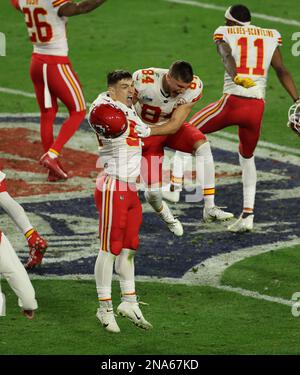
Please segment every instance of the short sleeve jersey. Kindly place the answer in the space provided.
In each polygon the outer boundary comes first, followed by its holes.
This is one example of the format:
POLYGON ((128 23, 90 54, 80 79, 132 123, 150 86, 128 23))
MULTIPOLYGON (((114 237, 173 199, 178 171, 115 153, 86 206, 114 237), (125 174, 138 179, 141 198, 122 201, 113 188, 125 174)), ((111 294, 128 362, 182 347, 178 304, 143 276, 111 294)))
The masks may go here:
POLYGON ((58 9, 70 0, 14 0, 12 5, 21 10, 24 15, 26 24, 31 42, 33 43, 35 53, 60 56, 68 56, 68 47, 66 31, 67 18, 58 16, 58 9))
POLYGON ((106 91, 98 96, 96 100, 92 104, 90 111, 96 106, 103 104, 110 104, 119 108, 124 112, 127 118, 128 122, 127 130, 119 137, 112 139, 108 139, 101 136, 100 138, 102 145, 99 150, 101 166, 104 168, 106 173, 122 181, 131 182, 135 182, 140 173, 141 163, 141 158, 142 146, 141 141, 134 129, 137 124, 143 124, 133 107, 128 107, 121 102, 112 100, 106 91))
POLYGON ((234 83, 229 75, 225 71, 224 82, 224 93, 248 97, 260 98, 264 98, 267 84, 268 72, 274 52, 277 47, 282 45, 282 39, 280 34, 277 30, 261 28, 253 25, 247 26, 222 26, 216 29, 214 33, 214 41, 224 41, 231 47, 232 55, 236 63, 237 69, 237 73, 242 76, 246 76, 252 78, 256 84, 254 87, 247 89, 234 83))
POLYGON ((183 104, 194 102, 201 98, 202 94, 203 84, 198 76, 194 76, 193 80, 189 88, 183 93, 174 98, 168 95, 163 91, 162 80, 164 75, 168 73, 168 69, 150 68, 139 70, 133 73, 133 78, 138 101, 135 105, 135 108, 138 114, 145 123, 159 125, 167 121, 171 117, 174 110, 179 106, 183 104))

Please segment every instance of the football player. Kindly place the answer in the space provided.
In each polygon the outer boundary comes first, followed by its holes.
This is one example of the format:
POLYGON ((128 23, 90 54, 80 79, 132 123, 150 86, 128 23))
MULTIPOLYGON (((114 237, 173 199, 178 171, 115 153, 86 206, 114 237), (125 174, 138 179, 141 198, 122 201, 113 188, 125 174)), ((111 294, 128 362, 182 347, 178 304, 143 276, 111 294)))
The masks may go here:
MULTIPOLYGON (((23 314, 29 319, 33 319, 35 310, 37 309, 37 304, 33 287, 27 274, 15 251, 4 233, 0 230, 0 274, 6 278, 10 286, 19 298, 19 305, 22 309, 23 314)), ((22 206, 15 201, 7 192, 5 174, 0 170, 0 205, 11 218, 22 232, 27 240, 29 248, 29 258, 25 264, 25 268, 31 269, 40 264, 41 264, 44 254, 47 248, 47 243, 37 232, 32 226, 22 206)), ((5 297, 0 288, 0 316, 5 315, 5 297)))
POLYGON ((68 174, 63 168, 58 158, 63 147, 78 129, 86 114, 86 107, 81 85, 72 68, 68 55, 68 48, 66 28, 69 17, 90 12, 104 3, 106 0, 84 0, 78 3, 68 0, 40 0, 36 1, 20 0, 11 0, 14 7, 23 13, 31 42, 33 46, 33 52, 31 61, 30 74, 34 87, 41 114, 40 122, 41 140, 45 153, 40 160, 40 164, 48 169, 48 182, 68 179, 68 174), (55 140, 53 134, 53 126, 58 109, 57 99, 61 100, 68 109, 69 116, 62 125, 55 140))
MULTIPOLYGON (((282 44, 281 34, 276 29, 261 28, 251 24, 251 15, 249 9, 243 5, 233 5, 226 10, 225 17, 226 26, 219 26, 214 33, 214 39, 225 69, 223 97, 219 100, 207 106, 192 117, 189 122, 193 126, 201 130, 204 134, 215 132, 232 125, 238 125, 239 145, 239 160, 242 171, 243 193, 243 210, 238 220, 228 227, 229 231, 238 232, 249 231, 253 230, 254 208, 257 175, 254 157, 254 152, 259 139, 260 131, 265 104, 265 94, 268 72, 270 65, 274 69, 280 82, 295 103, 300 103, 299 95, 292 77, 284 65, 281 53, 279 48, 282 44)), ((181 168, 179 157, 174 168, 181 168)))
POLYGON ((117 333, 121 331, 115 319, 111 296, 111 288, 113 269, 113 265, 119 276, 122 300, 117 309, 118 314, 126 317, 133 321, 138 327, 149 330, 152 326, 143 316, 136 298, 134 271, 134 257, 139 244, 139 229, 142 222, 142 209, 136 187, 136 179, 140 175, 141 153, 141 141, 135 131, 135 125, 145 126, 137 115, 132 104, 134 89, 132 76, 128 71, 119 70, 109 73, 107 77, 108 91, 100 94, 91 107, 89 115, 89 122, 98 137, 99 142, 100 166, 104 168, 104 173, 99 175, 96 182, 95 201, 99 214, 99 227, 100 249, 95 266, 95 275, 98 297, 100 305, 96 315, 107 331, 117 333))
POLYGON ((173 233, 179 237, 184 233, 181 223, 172 214, 166 203, 162 198, 161 186, 162 180, 162 164, 165 146, 177 150, 196 155, 196 169, 198 180, 203 187, 204 205, 203 217, 205 221, 219 220, 223 221, 234 217, 231 213, 225 212, 215 205, 214 201, 215 189, 215 174, 214 163, 210 145, 201 131, 185 122, 194 105, 202 95, 202 83, 198 76, 194 76, 191 64, 185 61, 175 61, 169 69, 149 68, 136 71, 133 75, 135 86, 135 107, 138 114, 144 122, 150 125, 144 133, 140 133, 143 138, 143 151, 142 176, 147 186, 145 197, 148 202, 159 215, 173 233))

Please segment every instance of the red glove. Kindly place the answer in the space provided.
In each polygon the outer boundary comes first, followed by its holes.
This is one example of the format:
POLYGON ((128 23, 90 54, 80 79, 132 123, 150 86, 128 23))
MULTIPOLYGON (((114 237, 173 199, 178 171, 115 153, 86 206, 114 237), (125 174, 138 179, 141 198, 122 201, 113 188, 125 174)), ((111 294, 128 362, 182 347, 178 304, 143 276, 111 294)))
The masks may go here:
POLYGON ((39 233, 32 229, 25 234, 25 235, 27 239, 29 248, 29 257, 27 261, 24 265, 25 269, 32 269, 36 266, 41 264, 44 255, 48 246, 47 242, 41 237, 40 238, 39 233))

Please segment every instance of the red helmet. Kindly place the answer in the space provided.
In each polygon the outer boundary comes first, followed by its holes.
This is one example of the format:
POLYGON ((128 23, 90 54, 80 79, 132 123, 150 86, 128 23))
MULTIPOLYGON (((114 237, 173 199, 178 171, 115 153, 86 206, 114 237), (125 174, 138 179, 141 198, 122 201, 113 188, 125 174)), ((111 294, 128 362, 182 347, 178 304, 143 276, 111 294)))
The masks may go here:
POLYGON ((128 126, 127 120, 126 116, 122 110, 110 104, 101 104, 94 107, 90 113, 89 118, 89 122, 94 131, 98 134, 106 138, 114 138, 118 137, 123 134, 126 130, 128 126))

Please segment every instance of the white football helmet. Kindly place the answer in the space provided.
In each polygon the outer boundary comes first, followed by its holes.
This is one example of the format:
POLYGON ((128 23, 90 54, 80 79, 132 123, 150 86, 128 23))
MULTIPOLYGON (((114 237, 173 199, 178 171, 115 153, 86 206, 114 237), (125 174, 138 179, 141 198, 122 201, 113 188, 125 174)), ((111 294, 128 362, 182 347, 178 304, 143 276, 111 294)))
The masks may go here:
POLYGON ((289 127, 298 134, 299 137, 300 135, 300 102, 296 102, 296 103, 292 105, 289 109, 288 114, 288 121, 287 126, 289 127))

